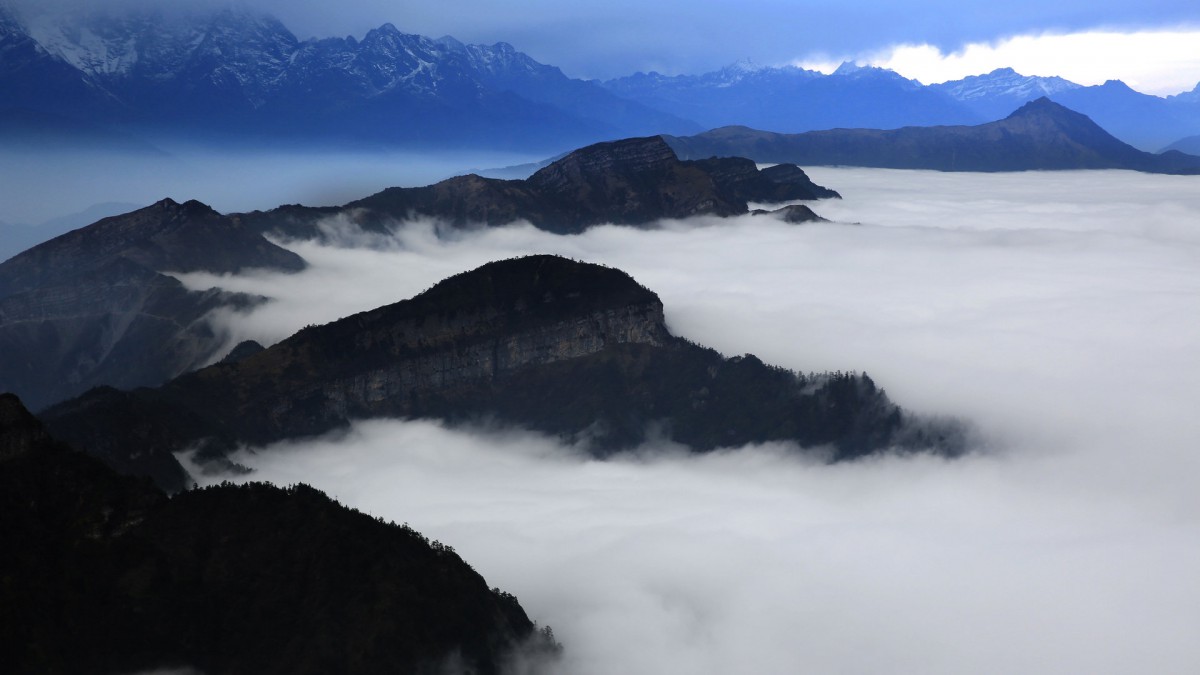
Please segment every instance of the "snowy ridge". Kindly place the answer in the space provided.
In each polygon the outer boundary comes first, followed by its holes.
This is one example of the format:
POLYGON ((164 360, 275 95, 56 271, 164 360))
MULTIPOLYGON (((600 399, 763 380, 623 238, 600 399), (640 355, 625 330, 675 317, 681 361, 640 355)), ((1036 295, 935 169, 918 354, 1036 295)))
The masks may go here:
POLYGON ((948 82, 938 86, 946 93, 959 100, 966 101, 997 97, 1007 97, 1024 100, 1031 100, 1044 96, 1051 96, 1062 92, 1080 88, 1083 86, 1058 77, 1023 76, 1010 68, 1001 68, 984 75, 970 76, 958 81, 948 82))
POLYGON ((400 89, 419 95, 433 95, 443 88, 480 92, 479 76, 550 71, 561 74, 558 69, 538 63, 509 44, 466 45, 448 36, 437 40, 400 31, 390 23, 370 31, 362 38, 331 38, 300 41, 275 18, 245 10, 226 9, 212 14, 193 14, 77 12, 64 16, 37 13, 21 25, 0 6, 0 24, 11 25, 11 31, 25 33, 46 52, 73 66, 103 87, 123 93, 140 81, 155 83, 200 79, 216 87, 238 90, 255 109, 290 87, 303 87, 332 78, 362 95, 374 96, 400 89))

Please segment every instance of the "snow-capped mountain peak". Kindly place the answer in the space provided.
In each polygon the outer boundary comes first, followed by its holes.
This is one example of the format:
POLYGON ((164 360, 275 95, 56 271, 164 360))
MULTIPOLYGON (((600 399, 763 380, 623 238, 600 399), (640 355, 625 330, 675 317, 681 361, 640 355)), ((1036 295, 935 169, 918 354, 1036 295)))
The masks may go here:
POLYGON ((1059 77, 1024 76, 1009 68, 999 68, 987 74, 967 77, 961 80, 937 85, 946 93, 959 100, 968 101, 975 99, 1002 97, 1024 100, 1030 100, 1043 96, 1051 96, 1061 92, 1079 88, 1082 86, 1059 77))

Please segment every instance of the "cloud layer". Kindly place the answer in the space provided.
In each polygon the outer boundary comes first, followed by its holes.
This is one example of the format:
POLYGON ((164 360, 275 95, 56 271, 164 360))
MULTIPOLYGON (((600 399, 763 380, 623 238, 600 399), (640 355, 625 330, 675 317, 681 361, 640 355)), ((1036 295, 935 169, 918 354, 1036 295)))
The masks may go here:
POLYGON ((225 318, 230 332, 276 340, 295 327, 407 297, 451 273, 506 255, 550 251, 619 267, 661 294, 672 331, 732 354, 748 352, 794 369, 866 369, 902 406, 974 419, 991 443, 984 453, 954 463, 917 456, 826 467, 795 459, 787 447, 743 448, 698 458, 656 446, 617 461, 593 462, 554 441, 515 430, 449 430, 432 423, 381 421, 357 424, 348 435, 260 450, 243 458, 263 480, 311 482, 357 508, 403 522, 452 545, 492 583, 510 591, 567 645, 567 671, 575 673, 741 672, 950 673, 1193 671, 1200 654, 1191 637, 1200 629, 1199 506, 1194 493, 1200 422, 1193 409, 1200 396, 1200 264, 1200 195, 1194 179, 1115 172, 977 175, 817 168, 813 179, 842 191, 844 201, 816 204, 823 216, 862 224, 787 226, 767 219, 701 220, 645 231, 607 226, 576 237, 555 237, 521 226, 437 240, 427 224, 408 227, 373 249, 295 246, 314 266, 300 277, 188 278, 188 283, 262 291, 279 299, 252 315, 225 318))
POLYGON ((1064 34, 1031 34, 1009 37, 992 42, 968 44, 949 53, 929 44, 907 44, 891 47, 861 58, 866 63, 889 69, 927 84, 955 80, 1009 66, 1023 75, 1058 76, 1082 85, 1097 85, 1117 78, 1142 93, 1164 96, 1192 90, 1200 81, 1200 52, 1195 48, 1200 42, 1200 29, 1172 30, 1123 32, 1109 31, 1094 31, 1064 34))

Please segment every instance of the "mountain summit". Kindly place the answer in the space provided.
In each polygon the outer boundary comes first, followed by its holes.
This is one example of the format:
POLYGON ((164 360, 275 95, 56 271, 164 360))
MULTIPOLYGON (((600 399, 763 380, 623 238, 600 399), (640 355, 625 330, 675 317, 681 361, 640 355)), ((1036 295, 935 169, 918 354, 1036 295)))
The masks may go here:
POLYGON ((962 451, 962 433, 954 425, 926 423, 898 409, 866 375, 839 373, 802 375, 769 366, 752 356, 730 358, 671 335, 665 325, 660 298, 619 270, 544 255, 494 262, 443 281, 414 298, 301 331, 279 344, 234 362, 224 362, 181 377, 157 389, 123 392, 102 387, 41 413, 53 434, 125 471, 153 476, 164 488, 176 490, 187 481, 172 453, 199 447, 201 460, 219 459, 237 447, 324 433, 366 418, 432 418, 453 421, 491 420, 555 434, 601 455, 640 444, 653 433, 698 451, 772 441, 793 441, 830 460, 848 459, 895 448, 955 454, 962 451))
POLYGON ((1006 171, 1088 169, 1127 169, 1151 172, 1174 173, 1200 170, 1200 158, 1176 152, 1156 155, 1135 149, 1112 136, 1085 116, 1043 97, 1028 103, 1000 121, 974 126, 909 127, 893 130, 837 129, 796 134, 780 134, 739 127, 725 127, 692 137, 667 139, 680 157, 745 156, 760 162, 791 162, 808 165, 835 165, 953 171, 1006 171))
POLYGON ((569 153, 524 180, 501 180, 471 175, 455 177, 430 186, 414 188, 391 188, 336 209, 289 206, 263 213, 246 214, 246 220, 264 232, 271 232, 287 237, 319 237, 319 222, 338 214, 367 230, 386 231, 400 222, 417 218, 433 218, 454 226, 500 226, 523 220, 541 229, 560 234, 576 233, 600 224, 648 225, 657 221, 702 215, 729 216, 747 214, 749 202, 771 203, 839 197, 836 192, 813 183, 801 169, 790 164, 759 169, 751 159, 729 157, 681 161, 663 137, 654 136, 593 144, 569 153))
POLYGON ((404 33, 387 23, 361 37, 300 40, 274 17, 246 10, 203 11, 171 8, 148 10, 82 10, 67 14, 41 13, 24 22, 14 15, 0 15, 0 76, 7 106, 106 124, 152 137, 176 135, 244 143, 255 141, 451 147, 495 147, 555 150, 601 139, 653 133, 700 131, 694 123, 616 96, 594 83, 569 78, 556 68, 541 64, 505 43, 474 45, 404 33))

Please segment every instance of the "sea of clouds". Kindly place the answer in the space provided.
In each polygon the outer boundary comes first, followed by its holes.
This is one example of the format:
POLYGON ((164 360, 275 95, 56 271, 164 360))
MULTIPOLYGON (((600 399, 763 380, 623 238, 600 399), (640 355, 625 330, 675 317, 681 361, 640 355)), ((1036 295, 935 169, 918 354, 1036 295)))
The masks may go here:
POLYGON ((247 478, 316 485, 350 506, 409 525, 452 546, 491 583, 515 594, 534 619, 552 626, 566 648, 561 671, 572 673, 1130 673, 1191 673, 1200 665, 1200 501, 1196 488, 1200 467, 1200 179, 1117 172, 974 174, 814 168, 813 178, 845 197, 812 205, 835 223, 792 226, 764 217, 667 222, 651 230, 606 226, 566 238, 519 226, 439 236, 433 223, 401 224, 392 237, 366 236, 330 222, 339 244, 287 243, 312 264, 302 275, 183 276, 187 285, 257 292, 274 299, 253 312, 215 317, 231 340, 277 341, 299 328, 410 297, 445 277, 514 254, 549 252, 621 268, 661 295, 671 331, 731 355, 749 353, 795 370, 865 370, 897 403, 917 412, 960 416, 974 423, 985 441, 968 458, 886 457, 830 466, 804 459, 786 445, 737 448, 697 457, 672 447, 649 447, 604 463, 551 439, 514 428, 447 428, 435 422, 370 420, 338 436, 246 450, 238 459, 256 470, 247 478))

